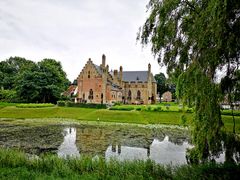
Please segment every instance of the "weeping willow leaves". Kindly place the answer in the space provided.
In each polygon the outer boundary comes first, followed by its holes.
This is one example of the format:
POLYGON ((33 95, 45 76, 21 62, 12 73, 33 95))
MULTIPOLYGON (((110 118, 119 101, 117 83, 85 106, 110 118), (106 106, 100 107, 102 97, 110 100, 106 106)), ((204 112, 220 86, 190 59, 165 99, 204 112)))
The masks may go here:
POLYGON ((219 107, 221 96, 219 92, 219 88, 217 84, 212 83, 206 75, 199 69, 197 65, 191 64, 185 73, 182 73, 179 77, 177 88, 178 97, 181 99, 184 104, 193 105, 195 110, 191 128, 192 132, 192 140, 195 145, 195 149, 190 152, 190 160, 195 162, 199 159, 203 161, 209 160, 217 156, 221 152, 222 148, 221 144, 222 138, 222 134, 221 129, 223 125, 221 118, 220 107, 219 107), (193 160, 191 153, 195 153, 194 157, 198 159, 193 160))
POLYGON ((221 147, 221 130, 223 126, 220 114, 220 101, 222 100, 220 88, 217 84, 215 80, 217 76, 217 70, 223 69, 227 66, 231 66, 235 70, 239 67, 240 59, 240 0, 204 0, 200 1, 192 0, 150 0, 148 7, 149 15, 145 23, 140 29, 137 39, 144 45, 150 44, 153 53, 158 59, 159 63, 164 63, 167 67, 167 71, 169 75, 174 75, 179 77, 178 81, 177 92, 178 96, 185 104, 193 106, 195 110, 195 115, 192 124, 192 134, 195 147, 190 154, 197 159, 204 160, 211 159, 211 157, 219 154, 221 147))

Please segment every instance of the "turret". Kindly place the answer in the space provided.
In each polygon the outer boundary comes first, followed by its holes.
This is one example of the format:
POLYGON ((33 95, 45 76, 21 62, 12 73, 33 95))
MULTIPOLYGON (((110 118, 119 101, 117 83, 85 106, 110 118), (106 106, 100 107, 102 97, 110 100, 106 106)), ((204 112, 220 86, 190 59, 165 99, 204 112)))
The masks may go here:
POLYGON ((114 79, 117 79, 118 77, 118 71, 116 70, 114 70, 114 79))
POLYGON ((123 75, 123 70, 122 66, 120 66, 119 71, 119 77, 120 81, 122 81, 123 75))
POLYGON ((148 67, 148 73, 151 73, 151 64, 149 62, 148 67))
POLYGON ((106 57, 103 53, 102 58, 102 62, 101 66, 104 67, 105 67, 106 61, 106 57))

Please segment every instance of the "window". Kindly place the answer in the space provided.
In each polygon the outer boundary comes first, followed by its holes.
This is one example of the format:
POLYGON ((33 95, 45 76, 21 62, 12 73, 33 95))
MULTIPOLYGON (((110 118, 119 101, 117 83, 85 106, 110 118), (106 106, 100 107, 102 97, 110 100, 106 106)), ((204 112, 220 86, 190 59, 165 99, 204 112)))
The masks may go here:
POLYGON ((93 98, 93 91, 94 90, 90 89, 89 94, 89 100, 92 100, 93 98))
POLYGON ((141 98, 141 93, 138 89, 137 94, 137 98, 135 99, 140 100, 141 98))
POLYGON ((131 100, 131 91, 129 89, 128 94, 128 100, 131 100))
POLYGON ((90 71, 88 71, 88 78, 90 78, 90 71))

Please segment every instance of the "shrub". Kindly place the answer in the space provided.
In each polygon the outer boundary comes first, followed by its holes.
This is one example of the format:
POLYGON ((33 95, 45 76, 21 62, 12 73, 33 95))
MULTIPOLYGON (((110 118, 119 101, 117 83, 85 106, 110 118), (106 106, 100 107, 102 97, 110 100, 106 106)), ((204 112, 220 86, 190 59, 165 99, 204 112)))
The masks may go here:
MULTIPOLYGON (((221 112, 222 115, 227 115, 232 116, 232 110, 224 110, 222 111, 221 112)), ((233 113, 234 116, 240 116, 240 111, 234 110, 233 113)))
POLYGON ((50 103, 46 103, 38 104, 30 103, 28 104, 17 104, 16 107, 21 108, 41 108, 50 107, 54 107, 55 105, 50 103))
POLYGON ((120 102, 115 102, 113 106, 119 106, 123 104, 120 102))
POLYGON ((141 111, 143 109, 140 107, 136 107, 135 110, 137 111, 141 111))
POLYGON ((108 109, 111 110, 116 110, 129 111, 134 110, 134 107, 132 106, 114 106, 108 109))
POLYGON ((107 105, 105 104, 101 104, 89 103, 85 104, 87 103, 76 103, 68 101, 66 103, 67 108, 68 107, 73 107, 88 108, 102 109, 106 109, 107 107, 107 105))
POLYGON ((146 109, 146 111, 151 111, 151 106, 147 106, 146 109))
POLYGON ((184 126, 186 126, 187 119, 185 115, 183 114, 181 117, 181 124, 184 126))
POLYGON ((151 110, 158 112, 162 111, 162 108, 159 106, 155 107, 151 110))
POLYGON ((7 102, 17 102, 19 101, 17 95, 16 91, 14 90, 0 90, 0 101, 7 102))
POLYGON ((61 107, 65 106, 66 104, 66 102, 64 101, 57 101, 57 105, 61 107))
POLYGON ((193 111, 193 110, 188 108, 186 111, 188 113, 192 113, 193 111))

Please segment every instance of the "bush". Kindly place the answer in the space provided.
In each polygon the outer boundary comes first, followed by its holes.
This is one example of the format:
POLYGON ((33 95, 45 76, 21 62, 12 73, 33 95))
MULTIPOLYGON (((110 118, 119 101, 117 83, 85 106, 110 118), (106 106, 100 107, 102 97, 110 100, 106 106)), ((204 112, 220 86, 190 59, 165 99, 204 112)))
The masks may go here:
POLYGON ((102 109, 106 109, 107 107, 107 105, 106 104, 102 104, 88 103, 87 104, 83 103, 76 103, 68 101, 66 103, 67 108, 68 107, 73 107, 88 108, 102 109))
POLYGON ((186 126, 187 119, 185 115, 183 115, 181 116, 181 120, 180 124, 183 124, 181 125, 186 126))
POLYGON ((132 106, 114 106, 108 109, 111 110, 116 110, 129 111, 134 110, 134 107, 132 106))
POLYGON ((38 104, 30 103, 28 104, 17 104, 16 107, 21 108, 41 108, 50 107, 54 107, 55 105, 50 103, 46 103, 38 104))
POLYGON ((120 102, 115 102, 113 106, 119 106, 123 104, 120 102))
MULTIPOLYGON (((225 110, 221 111, 221 114, 224 115, 232 116, 232 110, 225 110)), ((235 116, 240 116, 240 111, 238 110, 239 111, 235 110, 233 112, 234 117, 235 116)))
POLYGON ((66 102, 64 101, 57 101, 57 105, 60 107, 64 107, 66 104, 66 102))
POLYGON ((141 111, 143 109, 140 107, 136 107, 135 110, 137 111, 141 111))
POLYGON ((151 110, 158 112, 162 111, 162 108, 159 106, 155 107, 151 110))
POLYGON ((194 111, 191 109, 187 109, 186 112, 188 113, 192 113, 194 111))
POLYGON ((16 91, 14 90, 0 90, 0 101, 5 102, 17 102, 19 101, 17 95, 16 91))

